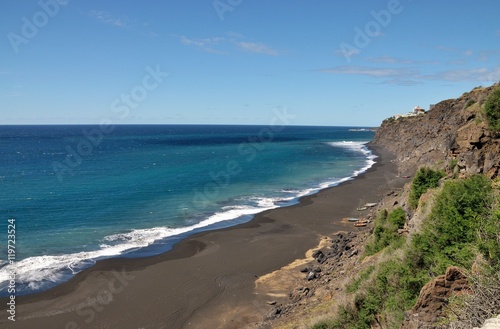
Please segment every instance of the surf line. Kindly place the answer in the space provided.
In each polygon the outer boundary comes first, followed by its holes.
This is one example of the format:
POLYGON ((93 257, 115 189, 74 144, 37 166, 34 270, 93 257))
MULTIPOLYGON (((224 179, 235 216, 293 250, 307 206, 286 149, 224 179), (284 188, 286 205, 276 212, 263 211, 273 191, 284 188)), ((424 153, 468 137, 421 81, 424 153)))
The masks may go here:
MULTIPOLYGON (((244 160, 246 163, 250 163, 256 159, 259 152, 263 151, 266 147, 266 143, 272 142, 275 138, 276 133, 283 131, 286 126, 290 124, 290 120, 294 119, 297 115, 288 113, 286 108, 273 109, 274 115, 269 122, 268 126, 261 128, 256 136, 248 137, 246 141, 238 145, 237 150, 240 155, 246 156, 244 160)), ((231 179, 242 173, 243 169, 240 163, 236 160, 229 160, 226 164, 225 169, 217 173, 211 172, 209 174, 211 180, 204 185, 203 189, 199 190, 195 189, 192 204, 196 210, 203 210, 209 205, 211 201, 218 197, 221 191, 229 186, 231 179)))

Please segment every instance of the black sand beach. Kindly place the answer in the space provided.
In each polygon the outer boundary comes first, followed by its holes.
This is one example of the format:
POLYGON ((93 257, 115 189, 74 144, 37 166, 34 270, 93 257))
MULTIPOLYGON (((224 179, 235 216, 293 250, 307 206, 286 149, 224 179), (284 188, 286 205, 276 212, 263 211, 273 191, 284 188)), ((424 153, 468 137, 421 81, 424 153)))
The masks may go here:
POLYGON ((266 302, 271 297, 256 293, 255 287, 256 279, 304 257, 306 251, 316 247, 323 236, 330 235, 340 230, 353 229, 352 224, 342 223, 341 218, 357 215, 356 208, 368 202, 378 202, 389 189, 402 186, 403 180, 396 177, 397 171, 391 155, 377 148, 371 148, 379 157, 376 164, 365 173, 353 180, 301 199, 298 205, 267 211, 257 215, 252 221, 230 228, 196 234, 180 242, 169 252, 153 257, 137 259, 111 259, 98 262, 95 266, 80 273, 71 280, 45 292, 16 298, 16 322, 7 321, 6 298, 0 299, 1 307, 0 328, 136 328, 159 329, 194 328, 243 328, 247 324, 261 320, 267 314, 266 302))

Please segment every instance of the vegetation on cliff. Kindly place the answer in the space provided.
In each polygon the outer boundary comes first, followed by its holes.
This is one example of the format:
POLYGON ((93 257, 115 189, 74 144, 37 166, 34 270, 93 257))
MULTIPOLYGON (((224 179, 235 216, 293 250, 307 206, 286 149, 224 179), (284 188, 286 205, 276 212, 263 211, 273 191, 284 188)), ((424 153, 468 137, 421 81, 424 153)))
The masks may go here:
POLYGON ((488 121, 489 129, 492 131, 497 133, 500 132, 500 89, 497 89, 489 95, 485 103, 484 108, 488 121))
POLYGON ((442 171, 436 170, 426 167, 421 167, 417 172, 412 182, 412 186, 410 191, 409 200, 410 205, 413 209, 417 208, 420 197, 430 188, 434 188, 438 187, 439 180, 445 176, 445 173, 442 171))
POLYGON ((367 255, 372 255, 391 245, 400 245, 404 241, 403 237, 398 234, 398 229, 402 229, 406 221, 406 212, 401 208, 397 208, 389 213, 386 209, 380 211, 375 221, 373 235, 371 240, 365 247, 365 251, 367 255))
MULTIPOLYGON (((429 216, 424 220, 421 231, 410 239, 397 234, 397 228, 402 226, 407 215, 400 207, 392 211, 382 210, 377 217, 373 235, 365 250, 367 255, 379 253, 381 261, 376 265, 361 273, 346 290, 354 295, 354 302, 341 306, 335 319, 317 324, 313 329, 346 328, 371 328, 376 325, 385 328, 400 328, 406 311, 414 305, 423 286, 434 277, 445 273, 447 267, 454 266, 471 270, 474 261, 480 256, 485 260, 482 272, 497 270, 500 263, 499 228, 500 211, 496 204, 490 180, 481 175, 475 175, 464 179, 450 179, 439 189, 429 216)), ((413 185, 422 183, 420 179, 415 179, 413 185)), ((455 303, 455 305, 466 305, 466 303, 455 303)))
POLYGON ((334 318, 316 324, 313 329, 347 328, 472 328, 481 325, 484 320, 500 313, 500 83, 489 87, 477 87, 458 98, 440 102, 424 116, 399 120, 384 120, 372 143, 396 153, 400 172, 415 173, 411 185, 406 186, 397 207, 388 205, 377 215, 372 234, 365 246, 364 258, 370 266, 356 275, 346 289, 348 296, 334 318), (461 290, 453 290, 450 276, 461 277, 461 290), (446 172, 429 168, 440 168, 446 172))

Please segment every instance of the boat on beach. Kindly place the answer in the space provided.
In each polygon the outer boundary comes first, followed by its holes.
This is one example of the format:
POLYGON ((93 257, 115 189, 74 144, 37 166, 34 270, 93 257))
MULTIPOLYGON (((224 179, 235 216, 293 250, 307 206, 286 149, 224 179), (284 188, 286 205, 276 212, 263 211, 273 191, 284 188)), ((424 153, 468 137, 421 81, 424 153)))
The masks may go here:
POLYGON ((367 226, 367 224, 371 221, 367 220, 357 220, 354 224, 355 227, 363 227, 367 226))

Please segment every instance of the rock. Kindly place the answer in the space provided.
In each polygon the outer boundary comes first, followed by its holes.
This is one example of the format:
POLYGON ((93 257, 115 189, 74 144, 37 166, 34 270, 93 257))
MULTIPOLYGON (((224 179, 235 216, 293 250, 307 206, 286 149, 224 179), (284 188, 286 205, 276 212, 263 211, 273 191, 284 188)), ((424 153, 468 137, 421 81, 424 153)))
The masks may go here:
POLYGON ((317 262, 322 264, 323 263, 327 260, 327 258, 324 253, 320 250, 313 252, 312 256, 317 262))
POLYGON ((275 301, 269 301, 267 302, 266 303, 266 304, 271 305, 275 305, 278 303, 275 301))
POLYGON ((447 269, 445 275, 438 276, 425 285, 421 290, 417 301, 413 308, 405 314, 405 321, 400 329, 406 329, 434 327, 435 322, 440 318, 448 299, 452 296, 456 295, 464 290, 469 289, 468 280, 464 274, 465 270, 452 266, 447 269))
POLYGON ((306 278, 308 282, 309 281, 314 280, 316 277, 316 273, 312 271, 310 272, 309 272, 306 278))
POLYGON ((303 268, 299 271, 302 273, 308 273, 310 270, 310 268, 306 267, 304 268, 303 268))
POLYGON ((350 258, 358 254, 358 250, 356 249, 355 249, 351 251, 348 255, 349 259, 350 258))
POLYGON ((269 319, 274 319, 279 315, 280 315, 282 311, 281 308, 277 307, 275 308, 271 311, 269 313, 267 317, 269 319))
POLYGON ((456 160, 458 165, 454 168, 459 172, 466 174, 482 173, 493 179, 500 175, 500 141, 488 130, 486 122, 481 122, 476 119, 480 116, 481 106, 465 106, 468 100, 472 99, 477 101, 484 100, 499 84, 490 87, 482 88, 477 88, 456 99, 445 100, 437 104, 428 113, 419 116, 385 121, 377 131, 372 142, 373 145, 382 147, 398 156, 397 160, 400 172, 409 172, 420 166, 433 165, 440 162, 444 164, 456 160))
POLYGON ((317 267, 312 270, 312 271, 316 273, 320 273, 322 271, 321 268, 317 267))

